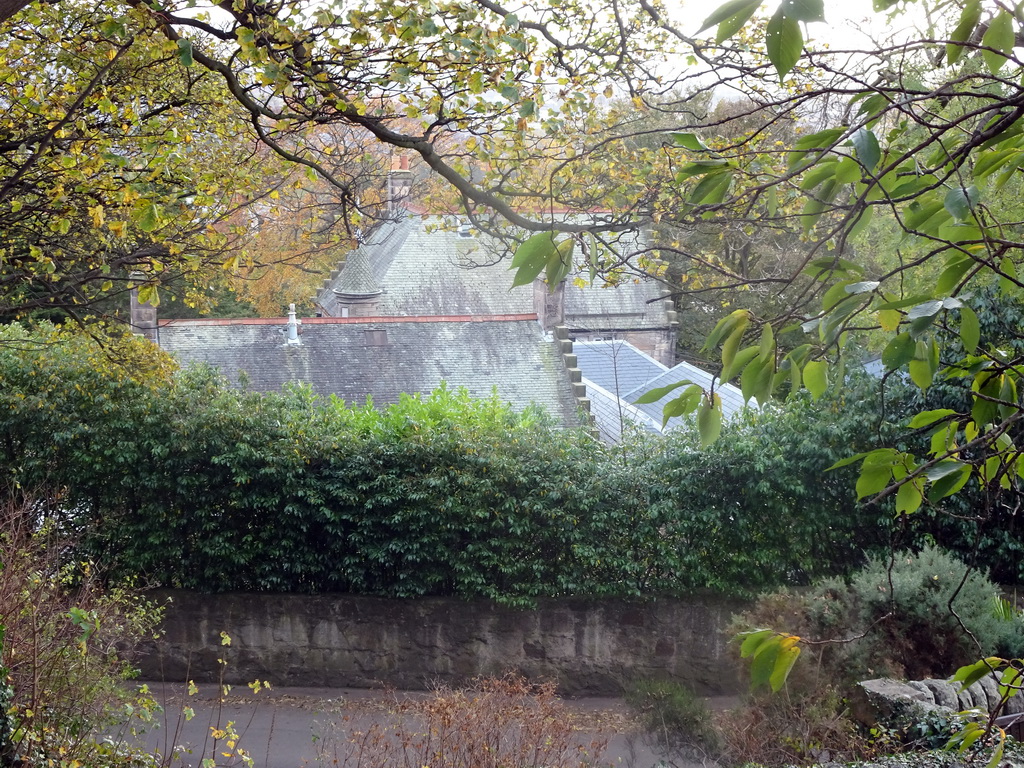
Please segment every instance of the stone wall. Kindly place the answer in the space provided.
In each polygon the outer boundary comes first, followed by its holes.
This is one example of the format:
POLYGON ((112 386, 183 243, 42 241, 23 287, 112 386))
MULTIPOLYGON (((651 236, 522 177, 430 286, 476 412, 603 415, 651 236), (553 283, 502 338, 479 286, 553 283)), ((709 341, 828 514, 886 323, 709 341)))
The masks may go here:
POLYGON ((162 590, 151 595, 160 602, 169 599, 162 638, 137 659, 144 679, 216 681, 222 658, 228 661, 226 682, 238 683, 260 678, 278 685, 428 689, 439 683, 457 685, 479 676, 495 676, 511 670, 535 680, 555 680, 564 695, 607 695, 619 693, 628 682, 648 676, 682 681, 703 695, 729 694, 739 691, 738 663, 730 652, 723 630, 741 603, 714 596, 635 603, 625 601, 541 600, 535 610, 516 610, 488 602, 438 598, 402 600, 342 595, 197 594, 162 590), (233 638, 230 648, 220 645, 222 630, 233 638))

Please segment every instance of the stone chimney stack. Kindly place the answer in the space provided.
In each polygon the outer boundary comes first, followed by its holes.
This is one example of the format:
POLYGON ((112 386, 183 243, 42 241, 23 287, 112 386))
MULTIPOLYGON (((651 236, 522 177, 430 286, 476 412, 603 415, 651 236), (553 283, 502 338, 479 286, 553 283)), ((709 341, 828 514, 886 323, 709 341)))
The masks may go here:
POLYGON ((403 156, 394 159, 391 170, 388 175, 387 188, 388 215, 398 215, 404 208, 403 203, 410 198, 412 190, 412 173, 409 169, 409 162, 407 157, 403 156))
POLYGON ((130 293, 130 324, 133 333, 144 336, 154 343, 158 343, 157 307, 147 302, 143 303, 139 301, 139 284, 141 276, 133 274, 132 279, 133 283, 130 293))

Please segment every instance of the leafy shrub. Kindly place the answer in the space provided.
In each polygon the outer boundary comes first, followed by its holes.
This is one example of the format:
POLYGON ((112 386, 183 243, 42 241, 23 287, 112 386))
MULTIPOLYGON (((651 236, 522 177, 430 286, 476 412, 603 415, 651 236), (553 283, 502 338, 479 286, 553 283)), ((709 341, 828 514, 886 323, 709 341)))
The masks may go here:
POLYGON ((53 765, 126 766, 147 764, 151 758, 128 747, 119 736, 150 723, 157 706, 144 691, 132 694, 123 685, 134 673, 124 655, 155 626, 160 611, 123 588, 105 588, 90 563, 61 564, 59 554, 68 542, 57 539, 46 525, 35 531, 39 504, 6 502, 0 510, 0 628, 4 629, 0 667, 8 678, 4 698, 4 732, 0 741, 4 765, 53 765))
POLYGON ((951 676, 958 666, 1005 649, 1020 655, 1021 621, 1015 616, 1009 620, 996 612, 997 587, 984 576, 935 546, 926 546, 920 553, 900 552, 887 559, 873 558, 848 580, 828 579, 800 592, 778 591, 761 596, 752 608, 734 620, 732 630, 741 631, 766 627, 820 641, 807 646, 780 695, 757 697, 728 716, 722 733, 723 751, 737 759, 777 765, 821 755, 869 756, 874 750, 934 746, 949 729, 944 720, 906 722, 894 733, 860 734, 846 713, 843 696, 856 681, 885 676, 912 679, 951 676))
POLYGON ((896 553, 891 561, 875 558, 852 578, 847 589, 841 592, 833 582, 820 590, 813 604, 815 624, 824 627, 837 611, 844 612, 854 631, 867 633, 864 638, 845 647, 842 660, 852 674, 878 676, 884 674, 911 679, 950 675, 961 665, 999 651, 1020 655, 1021 627, 1019 621, 1007 621, 996 614, 992 603, 999 590, 983 573, 968 570, 961 561, 934 546, 927 546, 917 554, 906 552, 896 553))
POLYGON ((717 750, 717 734, 712 724, 711 714, 705 701, 684 685, 672 681, 643 679, 628 688, 625 695, 626 701, 639 716, 642 724, 647 732, 653 735, 662 748, 672 751, 692 751, 706 755, 714 755, 717 750))
POLYGON ((791 688, 779 694, 761 694, 752 696, 740 706, 718 715, 715 721, 722 763, 728 765, 754 764, 768 767, 826 763, 872 757, 875 750, 847 714, 842 695, 837 687, 824 683, 800 690, 791 688))
MULTIPOLYGON (((623 447, 603 447, 584 432, 558 430, 539 412, 516 413, 493 397, 477 400, 445 388, 380 409, 316 397, 307 386, 265 395, 232 388, 214 371, 198 368, 174 373, 172 364, 147 342, 112 334, 101 346, 72 332, 46 326, 30 331, 11 325, 0 329, 0 467, 20 487, 62 488, 61 506, 54 518, 82 544, 79 553, 121 575, 137 575, 163 585, 207 591, 334 591, 394 596, 459 595, 526 605, 539 596, 634 596, 688 593, 701 588, 746 595, 781 585, 802 585, 824 576, 849 574, 872 553, 888 552, 895 532, 890 509, 856 504, 851 468, 825 472, 835 460, 895 438, 898 390, 889 393, 887 416, 874 411, 865 389, 879 382, 857 381, 836 398, 813 402, 803 397, 741 417, 725 427, 722 440, 704 450, 684 431, 665 440, 641 437, 623 447)), ((943 533, 963 545, 971 532, 957 528, 943 533)))

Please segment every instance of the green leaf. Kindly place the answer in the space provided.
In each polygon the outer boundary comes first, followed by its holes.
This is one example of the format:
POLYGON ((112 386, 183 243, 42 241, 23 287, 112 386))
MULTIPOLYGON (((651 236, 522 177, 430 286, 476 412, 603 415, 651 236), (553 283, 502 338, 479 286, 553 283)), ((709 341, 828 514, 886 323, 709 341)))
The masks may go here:
POLYGON ((968 481, 971 475, 971 466, 965 464, 955 473, 948 474, 943 476, 937 480, 933 481, 928 493, 929 500, 934 503, 942 499, 959 492, 968 481))
POLYGON ((804 22, 817 22, 825 20, 823 0, 783 0, 782 6, 785 10, 785 14, 789 17, 804 22))
POLYGON ((977 206, 981 196, 978 188, 973 185, 967 188, 957 187, 949 190, 944 200, 944 208, 958 221, 965 221, 971 216, 973 209, 977 206))
POLYGON ((688 202, 693 205, 714 205, 722 202, 730 187, 733 176, 732 169, 707 174, 696 186, 689 197, 688 202))
POLYGON ((1012 54, 1015 40, 1012 16, 1007 10, 1001 10, 992 20, 982 39, 983 50, 982 54, 988 69, 992 74, 996 74, 1006 62, 1008 57, 1012 54))
POLYGON ((892 470, 891 465, 877 466, 865 463, 862 467, 861 472, 856 482, 855 488, 858 499, 877 494, 886 488, 892 479, 892 470))
POLYGON ((907 319, 912 320, 925 317, 933 317, 944 308, 941 300, 930 300, 912 307, 907 314, 907 319))
POLYGON ((154 284, 146 284, 139 287, 138 292, 138 300, 140 304, 147 304, 154 307, 159 307, 160 299, 157 286, 154 284))
POLYGON ((803 38, 799 23, 797 19, 786 16, 784 6, 780 7, 769 21, 766 32, 765 41, 768 57, 775 68, 781 81, 793 69, 801 54, 803 47, 803 38))
POLYGON ((923 392, 931 385, 938 367, 938 359, 937 346, 935 342, 917 341, 913 360, 909 362, 908 367, 910 378, 923 392))
POLYGON ((764 358, 758 357, 743 368, 743 372, 741 376, 741 391, 746 402, 755 397, 762 405, 770 400, 773 388, 774 364, 773 358, 764 358))
POLYGON ((711 159, 707 160, 702 160, 692 161, 678 170, 675 175, 675 180, 680 183, 692 177, 720 171, 730 166, 729 161, 722 159, 711 159))
POLYGON ((999 657, 989 657, 972 664, 960 667, 952 677, 950 681, 961 683, 960 691, 964 690, 993 672, 997 671, 1003 667, 1005 663, 1003 659, 999 657))
POLYGON ((801 652, 800 646, 795 643, 789 645, 784 639, 780 645, 780 649, 777 655, 772 672, 769 679, 769 683, 773 692, 778 692, 784 685, 791 671, 801 652))
POLYGON ((702 447, 707 447, 716 441, 720 435, 722 426, 721 399, 715 394, 713 402, 708 402, 706 397, 698 408, 697 421, 699 434, 702 447))
POLYGON ((516 271, 512 287, 529 284, 533 282, 545 268, 553 257, 557 255, 557 246, 554 239, 555 235, 551 232, 541 232, 530 237, 517 248, 509 268, 516 271))
POLYGON ((965 305, 960 308, 960 322, 959 335, 965 351, 969 354, 974 354, 976 351, 980 342, 980 323, 977 314, 969 307, 965 305))
POLYGON ((680 387, 694 384, 688 380, 683 380, 669 385, 652 389, 642 395, 642 396, 633 402, 636 404, 650 404, 658 401, 668 394, 680 387))
POLYGON ((851 137, 851 141, 856 151, 857 156, 863 166, 869 171, 873 171, 878 164, 881 158, 881 152, 877 137, 872 131, 866 128, 860 128, 851 137))
POLYGON ((775 634, 773 630, 769 629, 762 629, 738 633, 737 638, 743 638, 741 645, 740 652, 741 658, 748 658, 757 652, 758 648, 769 638, 775 634))
POLYGON ((962 55, 964 48, 957 43, 965 43, 971 36, 981 17, 981 5, 980 0, 968 0, 961 12, 958 24, 950 36, 950 41, 946 46, 946 57, 949 64, 954 64, 962 55))
POLYGON ((828 384, 828 365, 826 361, 817 360, 808 362, 804 368, 803 375, 804 385, 811 394, 813 399, 817 400, 827 390, 828 384))
POLYGON ((720 43, 730 37, 743 26, 746 22, 756 11, 760 6, 763 0, 730 0, 706 18, 698 34, 703 32, 713 26, 718 25, 716 40, 720 43))
POLYGON ((721 341, 729 336, 733 333, 737 326, 742 325, 744 330, 749 324, 750 318, 750 314, 749 310, 743 309, 734 311, 718 322, 712 332, 708 337, 702 349, 703 352, 709 352, 715 349, 721 341))
MULTIPOLYGON (((728 366, 723 368, 720 375, 721 380, 726 381, 730 380, 740 371, 745 371, 749 364, 758 357, 759 359, 760 349, 758 346, 750 346, 730 356, 730 362, 728 366)), ((725 359, 726 353, 723 348, 723 360, 725 359)))
POLYGON ((919 479, 915 479, 902 484, 897 491, 895 504, 896 512, 900 514, 911 514, 919 509, 923 500, 922 490, 919 486, 919 479))
POLYGON ((797 140, 793 146, 793 151, 789 154, 787 165, 789 170, 795 172, 800 168, 807 167, 813 163, 817 154, 831 149, 846 134, 847 129, 843 127, 827 129, 803 137, 797 140))
POLYGON ((695 133, 674 132, 669 135, 675 145, 694 151, 708 151, 709 149, 705 143, 695 133))
POLYGON ((954 459, 945 459, 930 467, 925 473, 928 480, 934 483, 943 478, 962 471, 965 467, 969 470, 970 466, 954 459))
POLYGON ((830 471, 853 464, 864 459, 869 454, 866 452, 862 452, 839 460, 827 468, 826 471, 830 471))
POLYGON ((929 426, 950 416, 956 415, 956 411, 949 409, 936 409, 922 412, 915 415, 910 421, 908 425, 911 429, 918 429, 924 427, 929 426))
POLYGON ((549 290, 554 291, 570 272, 573 266, 572 257, 575 242, 574 238, 569 237, 558 243, 553 254, 549 259, 546 265, 546 281, 549 286, 549 290))
POLYGON ((142 205, 141 209, 136 211, 137 219, 137 224, 142 231, 147 233, 152 232, 159 228, 161 224, 160 217, 160 206, 154 202, 149 202, 142 205))
POLYGON ((179 51, 179 59, 185 67, 190 67, 194 64, 193 55, 192 44, 190 40, 186 38, 180 38, 176 41, 179 51))
POLYGON ((936 293, 939 295, 947 294, 953 291, 959 284, 962 279, 970 269, 976 263, 972 258, 965 256, 959 256, 950 261, 948 265, 941 274, 936 284, 936 293))
POLYGON ((882 361, 888 371, 899 368, 908 363, 913 359, 916 348, 916 343, 909 333, 903 332, 894 337, 884 349, 882 355, 882 361))
POLYGON ((861 266, 851 261, 835 257, 823 257, 810 261, 801 273, 820 280, 833 276, 862 275, 864 270, 861 266))
POLYGON ((684 390, 682 394, 666 403, 663 408, 662 413, 663 419, 662 424, 663 428, 671 418, 692 413, 696 409, 703 399, 704 393, 703 389, 699 385, 691 384, 684 390))

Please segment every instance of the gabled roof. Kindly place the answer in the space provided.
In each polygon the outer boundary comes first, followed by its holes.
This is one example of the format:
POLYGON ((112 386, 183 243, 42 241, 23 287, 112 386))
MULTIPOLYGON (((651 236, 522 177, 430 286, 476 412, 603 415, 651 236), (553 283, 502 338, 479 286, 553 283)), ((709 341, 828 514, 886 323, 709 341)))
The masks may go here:
POLYGON ((472 396, 487 397, 494 393, 520 411, 532 403, 542 406, 559 422, 568 426, 579 426, 578 402, 573 395, 559 351, 553 342, 544 338, 534 315, 510 316, 455 316, 404 318, 311 318, 302 320, 299 345, 285 342, 286 320, 173 320, 160 323, 158 344, 185 364, 205 362, 220 369, 234 384, 245 378, 252 390, 273 391, 292 381, 307 382, 319 395, 335 394, 351 404, 362 404, 371 394, 375 403, 382 405, 397 402, 401 393, 427 393, 446 383, 450 388, 465 387, 472 396))
POLYGON ((618 442, 622 429, 622 419, 628 418, 641 427, 656 433, 670 430, 686 423, 682 417, 672 417, 662 429, 664 404, 680 394, 681 389, 674 390, 656 402, 638 405, 636 401, 645 393, 657 388, 683 381, 689 381, 707 390, 713 386, 722 401, 723 418, 729 419, 745 406, 741 391, 733 385, 720 382, 711 374, 685 362, 668 368, 624 340, 607 340, 590 342, 574 342, 573 348, 592 402, 591 410, 601 434, 612 442, 618 442))

